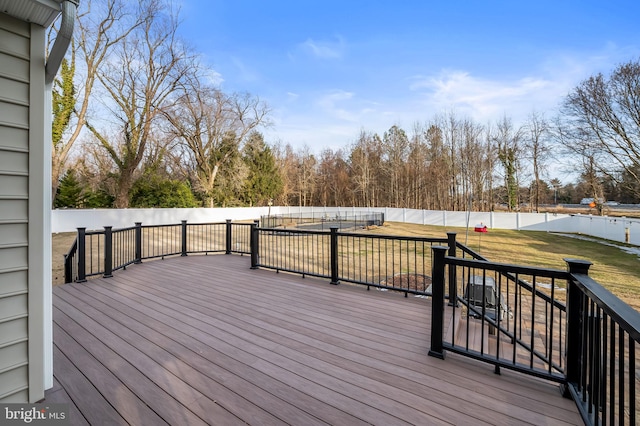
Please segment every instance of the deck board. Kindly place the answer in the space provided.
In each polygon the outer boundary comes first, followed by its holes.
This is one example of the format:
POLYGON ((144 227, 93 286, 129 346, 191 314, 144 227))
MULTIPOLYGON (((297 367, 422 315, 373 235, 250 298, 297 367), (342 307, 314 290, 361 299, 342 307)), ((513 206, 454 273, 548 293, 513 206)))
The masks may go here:
POLYGON ((248 257, 216 255, 173 258, 134 265, 108 279, 93 279, 86 283, 54 287, 54 373, 63 389, 55 388, 56 399, 67 397, 90 424, 89 410, 107 413, 116 422, 138 424, 143 416, 157 421, 142 423, 197 424, 488 424, 582 424, 573 402, 561 397, 557 385, 509 371, 496 376, 491 366, 448 353, 445 361, 428 356, 430 333, 430 301, 348 285, 331 286, 328 281, 263 270, 249 270, 248 257))

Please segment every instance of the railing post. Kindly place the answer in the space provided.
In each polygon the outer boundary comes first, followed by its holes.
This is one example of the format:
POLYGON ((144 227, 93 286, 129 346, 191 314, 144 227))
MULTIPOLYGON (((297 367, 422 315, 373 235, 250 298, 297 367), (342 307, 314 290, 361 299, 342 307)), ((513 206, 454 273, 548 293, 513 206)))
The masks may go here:
MULTIPOLYGON (((574 384, 579 383, 584 360, 582 358, 583 347, 582 332, 584 316, 583 307, 584 294, 577 285, 573 276, 575 274, 588 275, 588 271, 592 263, 588 261, 577 259, 564 259, 567 264, 568 271, 571 275, 569 279, 567 293, 567 313, 565 363, 566 367, 565 377, 567 384, 574 384)), ((570 397, 569 389, 566 385, 563 390, 564 397, 570 397)))
MULTIPOLYGON (((450 268, 448 276, 448 291, 449 299, 448 306, 459 306, 457 299, 457 285, 456 268, 450 268)), ((456 236, 457 234, 454 232, 447 232, 448 240, 448 257, 457 257, 456 236)))
POLYGON ((333 224, 330 228, 330 260, 331 276, 331 280, 330 284, 337 285, 339 284, 338 273, 338 227, 333 224))
POLYGON ((135 222, 135 255, 134 264, 138 264, 142 263, 142 222, 135 222))
POLYGON ((226 223, 226 243, 225 254, 231 254, 232 248, 232 220, 227 218, 226 223))
POLYGON ((78 278, 77 282, 86 282, 86 234, 86 228, 78 228, 77 252, 78 260, 78 278))
POLYGON ((259 233, 258 229, 259 221, 255 221, 251 226, 250 244, 251 258, 251 269, 258 269, 259 263, 259 233))
POLYGON ((104 226, 105 233, 105 237, 104 262, 104 272, 103 277, 106 278, 112 277, 113 254, 112 233, 112 226, 104 226))
POLYGON ((187 221, 182 219, 181 224, 181 244, 182 242, 181 256, 187 256, 187 221))
POLYGON ((432 291, 431 336, 431 347, 428 354, 431 356, 444 359, 445 355, 443 343, 444 307, 445 265, 444 259, 448 247, 435 246, 431 249, 433 254, 432 291))
MULTIPOLYGON (((73 266, 71 262, 71 260, 67 254, 64 254, 64 282, 65 284, 70 283, 73 281, 73 266)), ((76 246, 76 251, 77 249, 77 244, 76 246)))

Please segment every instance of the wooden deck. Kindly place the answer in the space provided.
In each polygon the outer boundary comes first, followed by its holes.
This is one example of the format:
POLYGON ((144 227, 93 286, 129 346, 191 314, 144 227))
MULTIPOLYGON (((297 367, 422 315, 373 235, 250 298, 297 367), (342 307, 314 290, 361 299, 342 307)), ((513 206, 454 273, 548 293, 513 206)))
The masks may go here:
POLYGON ((441 424, 583 424, 572 401, 562 398, 557 385, 508 371, 495 376, 493 367, 449 353, 444 361, 429 356, 430 301, 348 285, 332 286, 326 281, 263 270, 249 270, 249 257, 217 255, 180 257, 134 265, 108 279, 95 279, 83 284, 70 284, 54 287, 54 388, 47 392, 47 402, 70 402, 72 424, 132 424, 145 425, 236 424, 293 425, 412 424, 424 425, 441 424))

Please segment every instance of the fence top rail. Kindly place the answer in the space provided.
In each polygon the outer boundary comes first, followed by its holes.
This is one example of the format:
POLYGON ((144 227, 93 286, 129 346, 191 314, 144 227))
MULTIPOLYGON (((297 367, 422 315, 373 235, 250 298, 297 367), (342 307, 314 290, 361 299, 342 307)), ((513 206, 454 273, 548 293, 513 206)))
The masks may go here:
POLYGON ((571 274, 575 284, 592 300, 627 333, 636 343, 640 343, 640 313, 614 295, 608 290, 587 275, 581 274, 571 274))
POLYGON ((102 230, 97 230, 85 231, 85 235, 87 236, 96 235, 103 235, 105 234, 105 230, 104 229, 102 230))

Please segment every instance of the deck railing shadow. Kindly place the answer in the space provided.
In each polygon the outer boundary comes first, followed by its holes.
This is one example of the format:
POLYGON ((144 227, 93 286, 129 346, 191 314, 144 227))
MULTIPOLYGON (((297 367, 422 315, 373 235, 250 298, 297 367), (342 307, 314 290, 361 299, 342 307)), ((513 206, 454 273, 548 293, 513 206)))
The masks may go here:
POLYGON ((640 373, 637 369, 640 339, 640 314, 588 277, 589 262, 568 259, 567 271, 493 263, 456 241, 456 233, 448 233, 446 238, 405 237, 373 234, 358 230, 342 231, 336 227, 326 230, 263 228, 257 223, 234 223, 229 220, 219 223, 186 223, 144 227, 140 222, 129 228, 88 231, 79 227, 78 237, 65 257, 65 282, 82 282, 92 276, 111 276, 114 271, 146 259, 202 253, 249 254, 252 268, 265 268, 327 279, 331 284, 348 283, 423 297, 431 297, 432 311, 430 355, 444 359, 447 351, 473 358, 493 365, 497 374, 504 368, 560 383, 566 397, 573 398, 586 424, 635 424, 638 414, 640 373))

